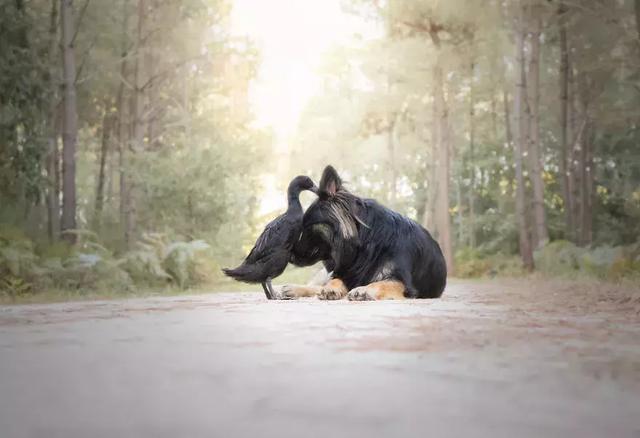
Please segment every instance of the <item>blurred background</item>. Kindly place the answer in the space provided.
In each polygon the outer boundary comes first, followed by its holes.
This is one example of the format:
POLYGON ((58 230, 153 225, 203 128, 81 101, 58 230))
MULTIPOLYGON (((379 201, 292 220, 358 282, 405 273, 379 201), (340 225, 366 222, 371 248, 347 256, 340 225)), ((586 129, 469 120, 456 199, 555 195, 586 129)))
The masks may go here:
MULTIPOLYGON (((307 174, 317 180, 325 164, 334 164, 354 193, 375 199, 423 224, 438 240, 455 277, 540 275, 597 278, 615 281, 640 278, 640 0, 559 1, 555 0, 120 0, 0 0, 0 301, 35 300, 143 293, 173 293, 181 290, 247 288, 223 279, 219 269, 239 263, 267 222, 286 208, 286 185, 294 175, 307 174)), ((306 280, 310 272, 292 268, 277 282, 306 280)), ((302 199, 307 206, 314 198, 306 192, 302 199)))

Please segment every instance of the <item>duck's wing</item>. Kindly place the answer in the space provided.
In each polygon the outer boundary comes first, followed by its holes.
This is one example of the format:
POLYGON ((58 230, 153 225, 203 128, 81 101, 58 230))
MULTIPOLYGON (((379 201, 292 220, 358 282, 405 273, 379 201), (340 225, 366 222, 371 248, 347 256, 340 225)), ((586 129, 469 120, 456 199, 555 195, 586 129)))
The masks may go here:
POLYGON ((247 257, 245 261, 252 262, 267 256, 275 250, 285 245, 289 234, 288 223, 285 216, 281 215, 269 223, 258 238, 254 246, 247 257))

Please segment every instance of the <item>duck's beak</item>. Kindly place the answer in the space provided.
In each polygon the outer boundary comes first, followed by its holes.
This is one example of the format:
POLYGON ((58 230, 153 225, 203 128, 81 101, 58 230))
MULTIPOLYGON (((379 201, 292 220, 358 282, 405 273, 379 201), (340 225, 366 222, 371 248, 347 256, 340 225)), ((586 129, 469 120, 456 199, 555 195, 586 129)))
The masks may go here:
POLYGON ((311 191, 315 194, 318 195, 319 192, 319 188, 315 185, 313 185, 310 190, 311 191))

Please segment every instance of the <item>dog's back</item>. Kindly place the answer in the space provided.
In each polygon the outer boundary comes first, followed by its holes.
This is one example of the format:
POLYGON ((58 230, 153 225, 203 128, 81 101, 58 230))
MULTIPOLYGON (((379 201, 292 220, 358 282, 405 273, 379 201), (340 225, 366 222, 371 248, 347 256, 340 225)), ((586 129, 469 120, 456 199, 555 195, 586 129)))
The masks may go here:
POLYGON ((349 289, 378 281, 393 279, 402 281, 407 289, 406 296, 416 298, 438 298, 445 288, 447 271, 445 261, 439 245, 432 237, 428 231, 414 221, 385 207, 371 199, 362 199, 360 203, 359 217, 362 222, 358 227, 358 243, 359 249, 351 262, 336 268, 334 275, 342 279, 349 289))

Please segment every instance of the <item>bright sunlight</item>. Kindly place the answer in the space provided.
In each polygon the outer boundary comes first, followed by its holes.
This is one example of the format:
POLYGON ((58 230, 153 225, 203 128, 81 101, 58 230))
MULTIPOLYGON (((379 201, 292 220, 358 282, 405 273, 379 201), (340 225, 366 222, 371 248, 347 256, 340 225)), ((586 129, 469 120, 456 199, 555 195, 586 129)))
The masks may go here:
POLYGON ((315 94, 322 79, 317 70, 326 52, 334 46, 353 44, 354 39, 373 36, 376 29, 375 24, 367 22, 360 17, 345 12, 341 6, 341 0, 234 0, 231 18, 231 29, 237 35, 250 37, 260 49, 260 64, 257 76, 250 88, 250 105, 256 116, 257 125, 272 129, 276 137, 272 151, 275 156, 275 169, 261 178, 263 193, 261 198, 260 213, 265 214, 282 209, 287 202, 282 193, 283 185, 278 176, 288 174, 290 144, 298 124, 300 115, 311 97, 315 94))

